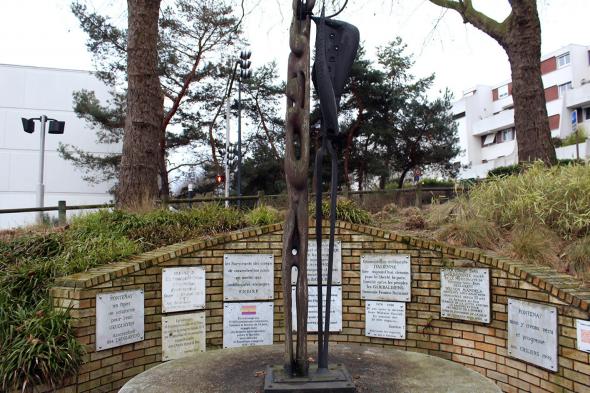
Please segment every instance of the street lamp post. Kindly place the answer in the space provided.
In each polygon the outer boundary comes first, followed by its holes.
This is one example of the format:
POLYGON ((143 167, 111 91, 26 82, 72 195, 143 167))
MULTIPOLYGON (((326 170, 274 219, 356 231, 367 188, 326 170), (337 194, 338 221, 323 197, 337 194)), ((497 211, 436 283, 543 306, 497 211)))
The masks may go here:
MULTIPOLYGON (((41 122, 40 139, 40 149, 38 182, 36 194, 36 203, 39 208, 44 208, 44 194, 45 190, 44 183, 44 170, 45 136, 45 132, 47 123, 49 120, 49 128, 48 132, 51 134, 64 134, 65 123, 66 122, 48 118, 46 115, 42 115, 38 118, 29 118, 31 119, 21 118, 23 129, 26 133, 33 133, 35 128, 34 121, 37 120, 41 122)), ((37 218, 39 223, 42 223, 43 213, 40 211, 37 218)))
POLYGON ((240 60, 237 61, 240 66, 240 76, 238 80, 238 157, 237 180, 237 194, 238 196, 237 205, 239 209, 241 206, 241 166, 242 162, 241 141, 241 100, 242 80, 251 77, 251 70, 249 70, 251 63, 249 60, 251 56, 251 51, 241 51, 240 56, 240 60))

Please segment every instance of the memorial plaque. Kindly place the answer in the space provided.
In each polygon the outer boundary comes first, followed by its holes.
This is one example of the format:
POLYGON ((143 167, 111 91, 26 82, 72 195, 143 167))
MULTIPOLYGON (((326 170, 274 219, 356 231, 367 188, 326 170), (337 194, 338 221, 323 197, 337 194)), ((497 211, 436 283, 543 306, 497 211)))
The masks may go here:
MULTIPOLYGON (((338 332, 342 331, 342 288, 339 286, 333 286, 331 293, 330 327, 330 332, 338 332)), ((308 309, 307 332, 318 332, 318 301, 317 296, 318 286, 308 286, 308 309)), ((327 286, 322 286, 322 297, 324 305, 323 310, 323 323, 325 323, 327 286)), ((297 319, 296 304, 294 300, 292 303, 293 327, 294 332, 297 328, 297 319)), ((292 298, 295 299, 295 287, 292 287, 292 298)))
POLYGON ((395 254, 371 254, 361 256, 361 299, 372 300, 400 301, 407 302, 411 301, 411 260, 409 255, 395 254))
POLYGON ((96 350, 98 351, 120 346, 144 340, 144 295, 143 290, 134 290, 97 294, 96 297, 96 350))
POLYGON ((224 317, 223 344, 224 348, 265 345, 273 345, 273 302, 258 302, 254 303, 224 303, 224 317))
MULTIPOLYGON (((308 241, 307 269, 308 283, 310 285, 317 285, 317 249, 316 240, 308 241)), ((335 240, 334 245, 332 279, 332 285, 340 285, 342 280, 342 264, 341 241, 335 240)), ((327 285, 328 258, 329 244, 329 240, 322 240, 322 284, 327 285)), ((297 275, 293 273, 291 285, 295 285, 296 283, 297 275)))
POLYGON ((577 346, 578 350, 584 351, 586 352, 590 352, 590 321, 581 320, 577 320, 577 346))
POLYGON ((555 307, 508 298, 508 355, 552 371, 558 371, 558 354, 557 349, 558 345, 557 332, 557 309, 555 307))
POLYGON ((226 254, 224 257, 224 299, 232 301, 257 300, 268 300, 274 298, 274 256, 271 254, 226 254))
POLYGON ((365 336, 395 339, 405 339, 406 333, 406 306, 404 302, 367 301, 365 313, 366 329, 365 336))
POLYGON ((441 293, 440 300, 442 317, 456 319, 486 323, 490 323, 491 319, 490 286, 489 269, 485 268, 441 268, 441 293))
POLYGON ((175 268, 162 268, 162 312, 164 313, 204 309, 206 300, 205 293, 206 288, 205 271, 204 267, 179 267, 175 268))
POLYGON ((162 360, 168 360, 177 359, 193 355, 206 350, 206 333, 205 312, 196 312, 198 313, 179 314, 162 317, 162 360))

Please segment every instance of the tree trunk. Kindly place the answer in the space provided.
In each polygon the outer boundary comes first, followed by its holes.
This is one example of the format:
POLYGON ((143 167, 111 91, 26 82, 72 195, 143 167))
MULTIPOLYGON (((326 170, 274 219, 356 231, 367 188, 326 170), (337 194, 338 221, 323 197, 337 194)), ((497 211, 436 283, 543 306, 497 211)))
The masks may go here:
POLYGON ((552 143, 540 66, 541 50, 541 28, 535 1, 531 0, 513 1, 513 14, 505 41, 504 48, 508 55, 512 73, 512 90, 514 105, 516 137, 518 148, 518 162, 527 162, 540 160, 548 164, 556 164, 556 156, 554 147, 552 143))
POLYGON ((400 175, 399 179, 398 180, 398 188, 401 189, 403 188, 403 184, 406 176, 409 170, 409 167, 408 169, 404 169, 400 175))
POLYGON ((551 139, 540 68, 541 46, 541 29, 536 0, 509 0, 511 11, 510 15, 501 23, 476 10, 473 6, 471 0, 429 0, 433 3, 442 7, 455 10, 463 17, 464 21, 470 23, 497 41, 505 50, 509 58, 512 74, 515 125, 518 150, 519 162, 541 160, 547 164, 556 164, 556 154, 551 139))
POLYGON ((160 0, 128 0, 128 19, 127 68, 128 76, 127 109, 118 193, 118 207, 129 209, 136 209, 153 206, 158 195, 158 186, 157 182, 159 167, 159 138, 163 117, 163 96, 157 71, 157 49, 160 0))
POLYGON ((168 171, 166 163, 166 141, 165 136, 166 132, 165 129, 160 131, 159 153, 160 152, 158 163, 159 168, 160 186, 159 194, 162 201, 168 201, 170 195, 169 180, 168 171))

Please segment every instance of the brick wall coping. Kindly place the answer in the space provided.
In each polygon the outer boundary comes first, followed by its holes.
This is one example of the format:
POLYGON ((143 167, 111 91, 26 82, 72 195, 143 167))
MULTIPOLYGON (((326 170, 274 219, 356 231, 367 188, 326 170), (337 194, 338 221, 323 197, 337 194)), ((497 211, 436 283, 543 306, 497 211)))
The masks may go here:
MULTIPOLYGON (((345 229, 403 243, 413 247, 426 249, 466 259, 493 267, 515 275, 540 289, 544 290, 564 302, 586 312, 590 311, 590 288, 585 288, 581 280, 548 267, 531 265, 477 249, 459 247, 439 242, 406 235, 402 235, 383 229, 341 221, 337 221, 336 226, 341 229, 345 229)), ((166 261, 217 245, 280 231, 283 229, 283 224, 279 223, 261 227, 251 227, 224 234, 203 237, 178 243, 160 248, 131 257, 125 260, 93 268, 85 272, 78 273, 56 279, 55 286, 64 288, 77 289, 90 288, 106 282, 159 264, 166 261)), ((315 221, 310 221, 310 225, 314 225, 315 221)), ((324 226, 330 225, 325 221, 324 226)))

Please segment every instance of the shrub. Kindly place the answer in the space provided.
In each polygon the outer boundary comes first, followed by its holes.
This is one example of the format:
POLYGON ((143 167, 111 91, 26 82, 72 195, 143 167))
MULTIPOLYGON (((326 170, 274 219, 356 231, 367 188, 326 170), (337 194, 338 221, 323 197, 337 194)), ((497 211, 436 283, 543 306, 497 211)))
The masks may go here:
POLYGON ((469 218, 465 219, 461 219, 445 225, 438 230, 436 237, 451 244, 488 249, 497 249, 501 239, 501 231, 492 222, 479 218, 469 218))
POLYGON ((590 230, 590 167, 585 165, 556 166, 549 168, 540 163, 531 166, 525 171, 517 176, 495 177, 474 187, 469 193, 471 214, 495 222, 501 226, 510 228, 519 223, 533 221, 533 223, 546 225, 564 238, 587 235, 590 230))
POLYGON ((505 166, 501 166, 493 169, 488 172, 487 177, 491 178, 496 177, 503 177, 507 176, 516 175, 522 172, 524 169, 523 165, 519 164, 515 164, 513 165, 505 166))
POLYGON ((561 141, 561 146, 567 146, 582 143, 586 141, 587 137, 586 131, 581 127, 580 128, 577 132, 573 132, 561 141))
MULTIPOLYGON (((349 199, 339 198, 338 197, 336 207, 336 219, 339 220, 359 224, 369 224, 373 221, 369 212, 357 206, 355 202, 349 199)), ((327 199, 322 202, 322 216, 325 220, 330 218, 330 203, 327 199)), ((309 205, 310 216, 315 218, 315 202, 311 202, 309 205)))
POLYGON ((279 211, 272 207, 264 205, 262 205, 246 213, 245 218, 246 223, 251 226, 258 226, 267 225, 275 223, 280 222, 281 218, 279 211))
MULTIPOLYGON (((33 385, 46 384, 53 388, 57 387, 64 377, 75 373, 81 363, 84 352, 84 346, 75 339, 69 315, 65 311, 53 309, 46 301, 41 301, 34 308, 24 307, 16 302, 12 302, 9 307, 0 307, 0 360, 0 391, 7 391, 32 389, 33 385)), ((7 305, 6 299, 2 300, 6 293, 0 293, 0 304, 7 305)))
POLYGON ((427 187, 453 187, 456 183, 452 180, 445 179, 427 178, 423 178, 419 181, 421 185, 427 187))

